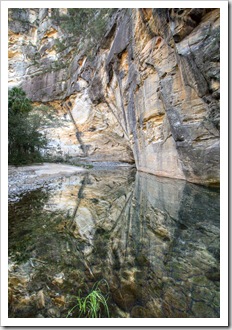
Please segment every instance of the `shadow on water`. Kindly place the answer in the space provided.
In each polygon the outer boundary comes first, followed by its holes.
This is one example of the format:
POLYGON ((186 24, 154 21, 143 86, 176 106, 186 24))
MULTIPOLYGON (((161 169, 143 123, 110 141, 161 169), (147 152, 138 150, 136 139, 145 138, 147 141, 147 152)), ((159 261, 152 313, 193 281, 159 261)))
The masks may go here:
MULTIPOLYGON (((220 256, 219 213, 219 191, 176 180, 156 177, 148 174, 136 172, 126 169, 111 171, 94 171, 57 180, 51 187, 35 191, 25 196, 18 202, 9 204, 9 317, 43 317, 48 318, 65 317, 75 303, 74 297, 81 290, 83 296, 89 293, 94 284, 104 278, 109 284, 109 298, 108 303, 111 317, 159 317, 164 318, 219 317, 220 256)), ((78 317, 78 309, 72 313, 71 317, 78 317)))

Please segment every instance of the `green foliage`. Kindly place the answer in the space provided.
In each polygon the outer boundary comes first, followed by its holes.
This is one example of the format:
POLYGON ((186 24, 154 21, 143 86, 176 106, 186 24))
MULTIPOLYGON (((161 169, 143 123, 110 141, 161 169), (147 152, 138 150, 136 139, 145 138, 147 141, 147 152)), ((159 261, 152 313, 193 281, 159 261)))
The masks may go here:
POLYGON ((54 60, 52 67, 52 71, 55 71, 60 70, 64 68, 67 68, 68 64, 69 63, 66 63, 61 60, 56 60, 55 62, 54 60))
POLYGON ((54 11, 53 15, 53 19, 67 32, 78 38, 81 45, 88 55, 93 55, 94 51, 95 51, 97 46, 103 37, 106 31, 107 25, 111 16, 117 9, 111 8, 69 8, 67 14, 68 15, 59 15, 59 11, 54 11))
POLYGON ((67 48, 67 47, 64 42, 63 43, 60 39, 56 38, 58 39, 55 39, 55 45, 54 45, 56 50, 58 51, 56 52, 61 52, 65 49, 67 48))
POLYGON ((79 296, 75 297, 77 302, 74 307, 70 310, 67 316, 68 318, 76 308, 77 310, 78 308, 78 317, 92 318, 96 318, 105 317, 104 313, 109 317, 110 317, 107 302, 107 298, 108 292, 105 299, 105 297, 101 290, 99 286, 102 284, 107 286, 107 292, 108 290, 108 283, 103 279, 95 284, 93 288, 89 294, 85 297, 80 297, 81 293, 81 289, 79 292, 79 296))
POLYGON ((11 89, 8 96, 8 111, 14 113, 14 114, 23 113, 27 113, 32 110, 32 108, 31 101, 26 97, 26 93, 20 88, 15 87, 11 89))
POLYGON ((38 150, 46 145, 46 139, 39 131, 41 124, 41 117, 36 114, 31 114, 32 106, 31 101, 26 97, 26 93, 21 89, 15 87, 9 91, 8 100, 8 160, 9 164, 19 165, 24 164, 41 161, 42 159, 38 150))

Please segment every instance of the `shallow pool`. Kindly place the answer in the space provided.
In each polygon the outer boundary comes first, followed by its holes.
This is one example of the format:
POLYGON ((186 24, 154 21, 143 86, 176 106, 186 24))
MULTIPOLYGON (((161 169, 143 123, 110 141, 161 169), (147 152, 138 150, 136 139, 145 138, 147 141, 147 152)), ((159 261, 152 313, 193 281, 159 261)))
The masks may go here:
MULTIPOLYGON (((37 317, 52 318, 65 317, 76 303, 76 296, 85 297, 100 280, 101 290, 107 301, 110 317, 123 318, 129 317, 160 318, 179 318, 220 317, 220 274, 219 270, 220 256, 219 190, 191 184, 184 181, 156 177, 148 174, 126 169, 93 171, 55 180, 48 186, 26 194, 20 201, 9 204, 9 317, 37 317)), ((68 317, 76 317, 81 316, 77 307, 68 317)), ((106 317, 106 311, 102 307, 101 316, 106 317)))

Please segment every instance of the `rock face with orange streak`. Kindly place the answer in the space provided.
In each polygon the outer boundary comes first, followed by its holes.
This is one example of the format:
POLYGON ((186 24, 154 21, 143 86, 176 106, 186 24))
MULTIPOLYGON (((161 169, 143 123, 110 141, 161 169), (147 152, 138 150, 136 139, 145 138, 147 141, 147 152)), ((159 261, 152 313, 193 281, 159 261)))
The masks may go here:
MULTIPOLYGON (((162 176, 185 179, 191 182, 214 185, 219 183, 219 142, 220 120, 219 104, 220 94, 220 61, 219 56, 220 26, 220 9, 155 9, 121 9, 113 16, 106 34, 98 49, 96 56, 90 61, 83 53, 76 53, 78 42, 78 35, 76 45, 69 45, 65 33, 52 19, 51 10, 47 9, 30 10, 10 15, 15 19, 10 21, 9 30, 11 43, 9 49, 9 69, 11 86, 20 85, 32 100, 38 102, 54 102, 60 106, 65 116, 70 116, 62 107, 63 101, 69 101, 72 114, 78 127, 90 161, 116 161, 135 162, 138 170, 162 176), (20 25, 19 18, 23 15, 28 24, 20 25)), ((83 149, 75 138, 75 127, 69 119, 70 131, 66 128, 62 137, 62 129, 50 131, 50 140, 57 141, 50 146, 51 153, 55 156, 58 144, 63 158, 70 154, 74 157, 83 157, 83 149), (71 140, 69 147, 64 150, 62 139, 67 141, 67 133, 71 140)))

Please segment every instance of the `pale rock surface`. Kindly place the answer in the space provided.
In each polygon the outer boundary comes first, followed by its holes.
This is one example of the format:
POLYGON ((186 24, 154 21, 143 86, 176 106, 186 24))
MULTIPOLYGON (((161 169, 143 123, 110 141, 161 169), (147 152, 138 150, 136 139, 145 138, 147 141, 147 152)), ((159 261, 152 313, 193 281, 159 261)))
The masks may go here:
POLYGON ((185 179, 197 183, 214 185, 219 183, 219 159, 220 113, 219 109, 220 89, 220 60, 219 56, 220 26, 220 9, 157 9, 137 9, 119 10, 114 17, 98 52, 92 62, 81 53, 75 53, 75 46, 67 44, 67 36, 53 20, 51 9, 30 9, 10 12, 9 33, 9 87, 20 85, 33 101, 53 103, 55 110, 59 109, 57 116, 68 118, 69 128, 51 130, 48 134, 50 141, 48 154, 53 158, 60 157, 64 159, 75 157, 91 161, 114 161, 135 162, 138 170, 162 176, 185 179), (65 100, 71 104, 70 108, 80 134, 82 143, 76 137, 76 129, 63 104, 65 100), (58 40, 65 45, 63 49, 56 46, 58 40))

